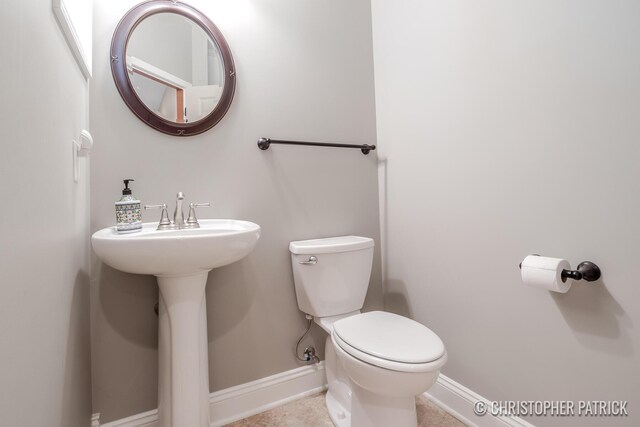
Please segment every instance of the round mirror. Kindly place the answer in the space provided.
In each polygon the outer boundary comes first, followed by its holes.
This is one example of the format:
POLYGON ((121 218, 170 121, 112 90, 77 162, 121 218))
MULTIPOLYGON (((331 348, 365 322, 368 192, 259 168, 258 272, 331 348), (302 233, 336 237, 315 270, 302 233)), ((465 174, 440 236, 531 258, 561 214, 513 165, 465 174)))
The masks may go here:
POLYGON ((202 13, 183 3, 161 0, 154 0, 140 4, 127 13, 116 28, 111 47, 111 60, 113 77, 119 92, 127 105, 140 119, 155 129, 172 135, 187 136, 198 134, 208 130, 221 120, 230 106, 235 89, 235 71, 229 47, 217 27, 202 13))

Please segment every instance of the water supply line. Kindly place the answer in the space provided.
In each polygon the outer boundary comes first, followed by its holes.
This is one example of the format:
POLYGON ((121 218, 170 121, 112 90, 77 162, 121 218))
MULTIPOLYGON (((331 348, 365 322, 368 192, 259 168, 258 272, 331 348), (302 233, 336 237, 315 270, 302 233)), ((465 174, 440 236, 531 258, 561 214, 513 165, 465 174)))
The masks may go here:
POLYGON ((312 325, 313 317, 307 313, 305 316, 307 320, 307 325, 306 329, 302 335, 297 342, 294 350, 296 358, 300 361, 308 363, 312 362, 315 363, 319 363, 320 361, 319 357, 316 354, 316 349, 312 346, 306 347, 301 358, 299 355, 299 346, 301 342, 305 337, 308 333, 312 325))

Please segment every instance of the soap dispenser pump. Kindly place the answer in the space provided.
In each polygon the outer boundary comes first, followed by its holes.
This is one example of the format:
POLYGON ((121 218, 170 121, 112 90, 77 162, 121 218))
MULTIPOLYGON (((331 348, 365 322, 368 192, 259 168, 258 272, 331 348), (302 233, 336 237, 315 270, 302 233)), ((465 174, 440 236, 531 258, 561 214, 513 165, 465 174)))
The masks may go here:
POLYGON ((128 233, 137 232, 142 230, 142 224, 140 207, 141 202, 132 195, 132 191, 129 187, 129 182, 135 181, 132 179, 125 179, 123 180, 125 187, 122 191, 122 196, 119 201, 115 202, 116 218, 117 223, 116 228, 118 233, 128 233))

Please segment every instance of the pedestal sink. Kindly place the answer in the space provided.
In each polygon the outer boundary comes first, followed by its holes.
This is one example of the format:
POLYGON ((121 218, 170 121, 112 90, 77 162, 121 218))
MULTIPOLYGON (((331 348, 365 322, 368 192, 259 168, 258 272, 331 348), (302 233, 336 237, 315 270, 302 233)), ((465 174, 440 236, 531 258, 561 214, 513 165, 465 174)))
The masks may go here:
POLYGON ((157 231, 155 223, 144 223, 141 232, 130 234, 117 234, 114 226, 103 229, 92 235, 93 249, 103 262, 116 269, 129 273, 157 275, 160 291, 159 314, 159 378, 158 427, 209 427, 209 404, 208 355, 205 289, 208 273, 211 269, 235 262, 249 254, 255 247, 260 235, 260 226, 244 220, 200 220, 200 228, 190 229, 157 231))

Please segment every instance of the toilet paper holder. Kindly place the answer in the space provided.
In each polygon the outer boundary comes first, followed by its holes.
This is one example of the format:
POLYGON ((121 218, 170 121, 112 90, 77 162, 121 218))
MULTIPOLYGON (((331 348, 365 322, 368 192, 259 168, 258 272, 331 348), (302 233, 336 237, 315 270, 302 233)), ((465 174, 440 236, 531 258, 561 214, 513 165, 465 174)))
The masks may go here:
POLYGON ((564 282, 568 278, 575 280, 584 280, 590 282, 598 280, 601 276, 601 271, 599 267, 591 261, 586 261, 579 263, 576 270, 562 270, 561 277, 564 282))
MULTIPOLYGON (((584 280, 590 282, 598 280, 601 276, 601 271, 599 267, 594 263, 589 261, 584 261, 577 265, 577 270, 572 270, 562 269, 561 276, 563 283, 568 279, 579 280, 584 280)), ((522 268, 522 263, 520 263, 518 268, 522 268)), ((541 256, 538 254, 531 254, 535 256, 541 256)))

